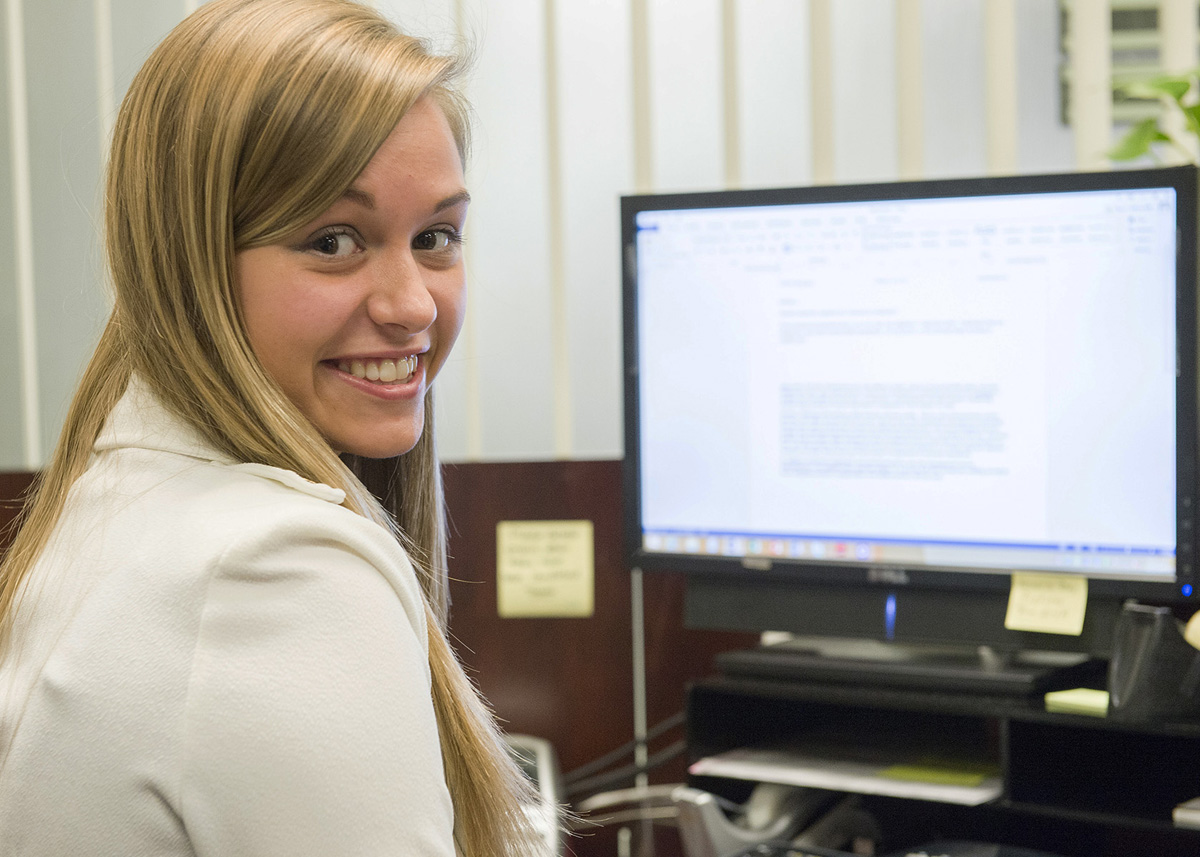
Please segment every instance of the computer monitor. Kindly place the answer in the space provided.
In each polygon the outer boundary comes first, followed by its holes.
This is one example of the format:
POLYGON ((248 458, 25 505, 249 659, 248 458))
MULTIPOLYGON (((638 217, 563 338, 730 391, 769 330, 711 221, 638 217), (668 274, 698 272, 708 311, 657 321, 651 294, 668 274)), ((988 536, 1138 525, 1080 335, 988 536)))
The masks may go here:
POLYGON ((623 197, 626 540, 633 567, 687 572, 692 625, 1104 653, 1116 613, 1124 599, 1184 605, 1196 599, 1193 538, 1197 440, 1197 178, 1192 167, 623 197), (1085 632, 1077 636, 1016 631, 1004 626, 1014 572, 1086 578, 1089 602, 1085 632))

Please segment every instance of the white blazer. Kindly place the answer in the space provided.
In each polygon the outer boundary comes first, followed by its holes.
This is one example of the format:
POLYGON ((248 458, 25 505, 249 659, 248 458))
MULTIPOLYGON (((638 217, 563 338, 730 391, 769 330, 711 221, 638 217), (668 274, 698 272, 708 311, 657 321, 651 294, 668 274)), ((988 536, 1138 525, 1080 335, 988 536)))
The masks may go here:
POLYGON ((98 439, 90 467, 76 484, 45 553, 32 571, 16 614, 12 652, 0 666, 0 854, 26 857, 218 855, 224 857, 368 855, 453 857, 452 816, 431 700, 425 617, 419 584, 405 552, 385 530, 340 506, 343 491, 304 480, 293 472, 229 460, 172 415, 135 378, 98 439))

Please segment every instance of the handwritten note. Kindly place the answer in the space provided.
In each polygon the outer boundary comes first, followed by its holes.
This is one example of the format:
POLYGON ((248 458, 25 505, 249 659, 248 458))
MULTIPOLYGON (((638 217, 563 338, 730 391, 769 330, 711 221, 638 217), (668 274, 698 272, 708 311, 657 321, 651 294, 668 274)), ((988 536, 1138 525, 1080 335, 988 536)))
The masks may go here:
POLYGON ((584 617, 592 615, 594 608, 594 567, 593 526, 591 521, 505 521, 497 524, 498 613, 503 618, 534 617, 584 617))
POLYGON ((1012 576, 1005 627, 1011 630, 1040 632, 1079 636, 1082 632, 1087 604, 1087 578, 1075 575, 1015 572, 1012 576))

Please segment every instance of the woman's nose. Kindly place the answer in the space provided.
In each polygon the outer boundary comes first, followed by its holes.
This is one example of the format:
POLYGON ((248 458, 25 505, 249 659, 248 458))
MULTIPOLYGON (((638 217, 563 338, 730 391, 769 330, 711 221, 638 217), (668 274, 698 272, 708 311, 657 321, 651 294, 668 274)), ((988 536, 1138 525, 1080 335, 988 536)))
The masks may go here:
POLYGON ((398 327, 411 334, 421 332, 432 325, 437 315, 437 308, 426 279, 426 272, 409 251, 382 257, 371 292, 367 300, 368 313, 373 321, 378 324, 398 327))

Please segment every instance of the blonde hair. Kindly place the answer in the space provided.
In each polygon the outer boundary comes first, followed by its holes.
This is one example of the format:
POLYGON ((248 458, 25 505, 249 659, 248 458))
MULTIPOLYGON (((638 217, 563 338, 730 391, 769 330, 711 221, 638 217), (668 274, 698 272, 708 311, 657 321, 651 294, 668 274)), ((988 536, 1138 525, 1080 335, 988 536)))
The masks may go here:
POLYGON ((467 148, 467 111, 451 86, 460 63, 434 54, 372 10, 350 0, 211 0, 172 31, 149 58, 128 89, 115 126, 106 187, 105 238, 115 306, 70 408, 62 434, 0 571, 0 643, 7 639, 21 583, 45 546, 73 483, 85 469, 95 438, 135 372, 171 411, 197 429, 213 446, 238 460, 266 463, 345 490, 347 507, 391 530, 408 548, 426 591, 433 694, 447 782, 454 803, 456 846, 467 857, 515 857, 539 850, 522 807, 530 798, 528 782, 509 757, 493 719, 452 652, 446 637, 446 560, 443 498, 434 442, 432 402, 426 401, 424 433, 412 452, 388 462, 342 461, 263 369, 250 347, 234 293, 234 252, 272 242, 310 221, 342 195, 408 109, 425 95, 440 104, 464 156, 467 148), (353 467, 385 497, 390 509, 353 473, 353 467))

